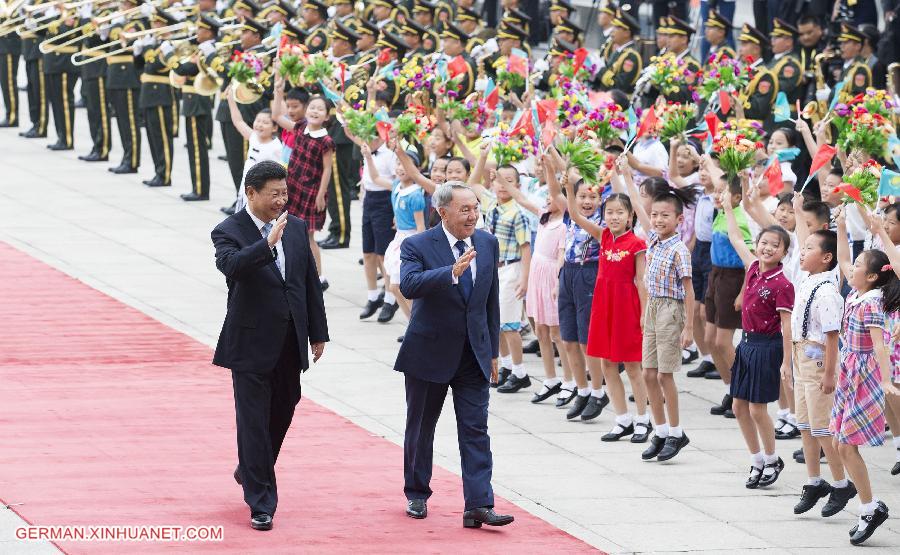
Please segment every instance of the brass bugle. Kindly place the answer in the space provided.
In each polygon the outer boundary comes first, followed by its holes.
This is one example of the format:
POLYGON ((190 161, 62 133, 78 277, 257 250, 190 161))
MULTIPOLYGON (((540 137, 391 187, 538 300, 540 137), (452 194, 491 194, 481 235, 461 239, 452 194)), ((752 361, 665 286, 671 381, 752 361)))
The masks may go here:
MULTIPOLYGON (((92 26, 99 26, 107 23, 118 17, 127 17, 140 11, 142 7, 139 6, 118 11, 79 26, 60 34, 42 41, 39 46, 40 53, 46 53, 50 51, 51 47, 62 47, 69 46, 83 39, 85 34, 89 33, 92 26), (61 43, 57 42, 64 39, 68 39, 61 43), (72 35, 76 35, 70 39, 66 38, 72 35)), ((103 0, 98 4, 103 5, 117 0, 103 0)))
POLYGON ((181 31, 193 26, 193 22, 188 21, 184 21, 176 24, 160 27, 131 32, 124 32, 120 35, 122 39, 129 41, 148 36, 169 33, 177 31, 181 31))
MULTIPOLYGON (((83 50, 72 55, 71 61, 74 66, 78 67, 114 56, 128 52, 132 49, 132 44, 123 45, 121 40, 117 41, 112 41, 83 50), (106 49, 117 46, 119 47, 110 51, 104 52, 106 49)), ((171 39, 172 40, 190 38, 186 36, 178 36, 171 39)), ((155 30, 162 30, 165 28, 159 28, 155 30)))

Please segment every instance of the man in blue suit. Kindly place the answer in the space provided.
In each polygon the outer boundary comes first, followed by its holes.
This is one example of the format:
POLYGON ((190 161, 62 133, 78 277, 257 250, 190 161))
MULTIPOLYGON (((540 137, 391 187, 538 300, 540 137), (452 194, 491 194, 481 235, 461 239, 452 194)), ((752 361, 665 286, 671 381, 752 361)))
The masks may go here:
POLYGON ((493 510, 492 461, 487 425, 490 382, 497 379, 499 342, 498 243, 495 237, 476 228, 479 212, 479 202, 474 192, 460 181, 444 183, 434 193, 433 202, 441 217, 441 225, 407 239, 402 243, 400 290, 406 298, 414 300, 410 321, 394 369, 405 374, 407 414, 404 448, 404 491, 408 501, 406 513, 414 519, 427 517, 426 502, 432 492, 429 486, 432 473, 433 440, 436 426, 448 389, 452 389, 460 450, 465 503, 463 526, 476 528, 482 525, 502 526, 513 522, 513 516, 496 514, 493 510))
POLYGON ((247 207, 220 223, 212 232, 217 267, 225 276, 228 289, 227 312, 212 363, 232 370, 236 417, 239 467, 234 471, 234 478, 243 488, 245 501, 251 510, 251 527, 258 530, 271 530, 278 499, 274 467, 301 394, 300 373, 309 367, 307 343, 311 347, 314 362, 319 359, 329 338, 322 292, 315 261, 309 246, 305 221, 282 212, 287 200, 286 172, 278 162, 264 161, 253 166, 246 174, 247 207))

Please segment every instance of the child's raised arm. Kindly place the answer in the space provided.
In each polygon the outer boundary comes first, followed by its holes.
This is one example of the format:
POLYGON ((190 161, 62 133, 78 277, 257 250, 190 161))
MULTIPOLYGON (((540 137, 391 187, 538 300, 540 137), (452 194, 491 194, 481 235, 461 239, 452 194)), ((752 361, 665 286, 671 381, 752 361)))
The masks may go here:
POLYGON ((236 129, 245 139, 249 139, 253 132, 252 128, 244 121, 235 101, 232 94, 232 87, 230 84, 224 91, 228 104, 232 123, 236 129))
POLYGON ((368 171, 370 179, 378 186, 384 189, 391 190, 393 185, 390 180, 380 175, 377 168, 370 148, 368 144, 363 144, 360 148, 366 162, 365 166, 368 171))
POLYGON ((744 212, 751 218, 762 228, 777 224, 772 214, 768 212, 759 200, 759 186, 751 185, 744 200, 744 212))
POLYGON ((557 207, 561 211, 566 211, 568 206, 567 201, 557 178, 557 171, 565 165, 561 162, 561 157, 553 146, 550 146, 546 152, 544 159, 545 165, 545 174, 548 187, 548 193, 551 200, 557 207))
POLYGON ((282 128, 289 131, 293 131, 297 123, 287 117, 285 109, 284 90, 285 78, 277 71, 280 64, 280 60, 276 60, 276 68, 274 87, 274 97, 271 103, 272 119, 282 128))
POLYGON ((628 165, 627 160, 624 155, 620 155, 616 162, 616 166, 618 171, 625 181, 627 193, 633 206, 639 222, 642 228, 647 231, 652 229, 650 218, 641 202, 640 193, 634 182, 632 174, 628 165))
POLYGON ((723 207, 727 222, 729 239, 732 245, 744 264, 745 269, 749 268, 756 259, 744 241, 743 235, 740 229, 733 210, 731 196, 726 188, 720 198, 723 207))
MULTIPOLYGON (((594 222, 583 216, 577 206, 576 196, 574 186, 569 179, 568 172, 564 172, 562 176, 562 182, 567 194, 566 195, 567 207, 570 218, 578 225, 592 235, 597 241, 601 240, 603 228, 594 222)), ((585 183, 583 186, 587 186, 585 183)))
POLYGON ((391 144, 396 155, 405 172, 428 194, 432 194, 436 188, 436 184, 430 179, 424 176, 415 165, 412 160, 396 139, 392 139, 391 144))
POLYGON ((881 215, 869 214, 866 208, 858 211, 874 236, 877 235, 882 241, 882 249, 888 257, 891 265, 896 275, 900 278, 900 250, 893 243, 884 228, 881 215))
POLYGON ((491 149, 491 141, 483 138, 480 148, 480 155, 471 174, 467 183, 472 189, 480 200, 486 189, 483 184, 484 174, 484 170, 489 153, 491 149))
POLYGON ((677 152, 682 143, 678 137, 673 137, 670 142, 670 151, 668 173, 668 181, 678 188, 683 188, 687 186, 687 182, 683 177, 679 175, 677 168, 677 152))
POLYGON ((843 206, 838 209, 836 217, 837 229, 837 257, 840 270, 844 277, 848 279, 853 264, 852 255, 852 251, 849 244, 848 234, 846 224, 846 219, 845 208, 847 208, 843 206))
POLYGON ((795 215, 795 229, 798 245, 801 249, 810 233, 810 232, 803 214, 804 197, 801 193, 795 192, 792 200, 792 204, 795 215))

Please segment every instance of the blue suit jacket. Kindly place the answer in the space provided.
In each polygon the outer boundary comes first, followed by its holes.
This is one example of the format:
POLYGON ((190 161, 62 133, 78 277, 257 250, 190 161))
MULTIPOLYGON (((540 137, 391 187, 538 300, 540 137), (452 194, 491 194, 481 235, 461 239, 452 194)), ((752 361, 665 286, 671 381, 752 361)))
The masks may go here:
POLYGON ((452 283, 452 268, 455 260, 442 226, 438 226, 406 239, 402 242, 400 290, 406 298, 413 300, 411 318, 395 364, 395 369, 418 379, 436 383, 449 383, 458 370, 466 337, 483 373, 490 380, 492 361, 499 354, 499 294, 498 273, 499 247, 496 237, 479 229, 472 237, 473 245, 477 253, 475 282, 468 303, 464 300, 459 286, 452 283))

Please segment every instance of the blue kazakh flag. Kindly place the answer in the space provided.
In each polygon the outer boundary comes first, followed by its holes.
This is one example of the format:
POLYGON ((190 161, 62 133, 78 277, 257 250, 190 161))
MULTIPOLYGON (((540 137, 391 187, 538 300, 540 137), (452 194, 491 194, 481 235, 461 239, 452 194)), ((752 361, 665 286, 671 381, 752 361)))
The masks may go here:
POLYGON ((841 92, 845 85, 845 81, 839 81, 835 86, 833 90, 833 97, 831 102, 829 106, 829 111, 833 110, 837 103, 841 92))
POLYGON ((888 149, 890 156, 893 161, 894 165, 900 168, 900 138, 898 138, 896 134, 889 136, 888 145, 888 149))
POLYGON ((389 80, 393 80, 393 71, 397 61, 392 61, 379 70, 379 76, 389 80))
POLYGON ((630 106, 626 112, 628 122, 628 126, 627 139, 626 143, 633 140, 637 132, 639 125, 639 120, 632 106, 630 106))
POLYGON ((879 183, 878 192, 879 197, 888 197, 892 196, 900 198, 900 173, 884 168, 883 167, 881 178, 879 183))
POLYGON ((779 122, 790 121, 791 119, 790 105, 787 97, 784 92, 779 92, 776 98, 773 110, 774 121, 779 122))
POLYGON ((284 26, 280 23, 276 23, 271 29, 269 36, 271 38, 280 38, 284 26))
POLYGON ((337 104, 341 100, 341 96, 337 93, 329 89, 325 83, 320 79, 318 83, 321 88, 324 95, 327 99, 333 103, 337 104))
POLYGON ((798 147, 792 147, 790 148, 777 150, 776 153, 779 162, 786 162, 793 161, 799 155, 801 151, 798 147))
POLYGON ((377 121, 388 122, 392 121, 391 120, 387 109, 383 107, 377 111, 376 111, 374 115, 377 121))

